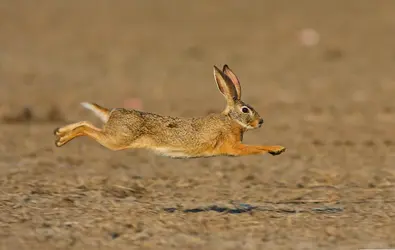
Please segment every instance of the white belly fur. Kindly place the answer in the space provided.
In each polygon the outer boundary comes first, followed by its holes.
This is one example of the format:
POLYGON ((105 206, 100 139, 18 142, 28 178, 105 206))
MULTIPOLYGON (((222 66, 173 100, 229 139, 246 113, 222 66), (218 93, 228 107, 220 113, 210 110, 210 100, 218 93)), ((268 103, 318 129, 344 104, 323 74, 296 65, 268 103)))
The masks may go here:
POLYGON ((154 149, 155 153, 159 154, 160 155, 176 158, 186 158, 191 157, 183 151, 179 149, 170 148, 166 148, 162 147, 160 148, 156 148, 154 149))

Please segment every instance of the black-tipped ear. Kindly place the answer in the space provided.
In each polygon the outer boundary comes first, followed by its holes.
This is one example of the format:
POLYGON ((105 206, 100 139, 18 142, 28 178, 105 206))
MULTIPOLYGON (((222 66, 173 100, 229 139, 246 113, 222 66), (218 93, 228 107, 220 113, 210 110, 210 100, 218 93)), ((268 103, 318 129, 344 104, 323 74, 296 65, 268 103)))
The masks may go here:
POLYGON ((238 94, 233 83, 232 82, 230 78, 214 65, 214 77, 217 84, 218 88, 220 91, 224 96, 227 101, 228 105, 233 105, 238 96, 238 94))
POLYGON ((223 73, 230 79, 234 86, 236 90, 237 94, 237 99, 240 100, 241 98, 241 87, 240 82, 238 78, 234 73, 229 67, 226 63, 223 67, 223 73))

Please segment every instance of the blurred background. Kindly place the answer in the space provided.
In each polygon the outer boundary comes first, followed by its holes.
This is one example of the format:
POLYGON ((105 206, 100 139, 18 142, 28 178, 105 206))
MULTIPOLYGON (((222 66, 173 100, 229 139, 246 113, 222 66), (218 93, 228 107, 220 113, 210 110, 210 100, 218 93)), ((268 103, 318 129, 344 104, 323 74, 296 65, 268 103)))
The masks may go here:
POLYGON ((242 246, 253 249, 259 246, 292 245, 296 240, 307 249, 316 249, 318 242, 304 238, 306 233, 320 237, 326 246, 337 244, 355 246, 362 242, 376 244, 394 243, 393 226, 387 224, 395 211, 388 203, 395 198, 392 191, 394 183, 395 115, 395 1, 348 0, 316 1, 312 0, 190 1, 111 1, 99 0, 41 1, 1 0, 0 5, 0 163, 2 198, 6 205, 0 209, 1 216, 14 219, 2 219, 4 246, 69 246, 70 242, 80 247, 94 247, 110 244, 119 248, 150 241, 151 246, 174 247, 204 246, 208 249, 224 249, 228 246, 242 246), (243 100, 253 106, 266 120, 262 129, 248 132, 245 137, 245 143, 287 146, 288 150, 278 157, 264 156, 178 160, 163 158, 144 151, 110 152, 87 138, 80 138, 59 149, 54 146, 53 129, 70 122, 89 120, 99 125, 98 119, 78 104, 83 101, 91 101, 107 107, 129 107, 165 115, 184 116, 199 116, 223 110, 225 103, 213 80, 212 66, 227 63, 240 78, 243 89, 243 100), (351 209, 341 215, 342 220, 312 215, 308 220, 322 223, 320 230, 299 216, 290 223, 287 215, 276 218, 270 227, 263 225, 273 220, 273 215, 260 213, 249 218, 239 217, 224 221, 229 215, 208 214, 204 227, 200 219, 158 213, 173 225, 157 224, 158 218, 154 211, 164 204, 204 204, 217 201, 240 200, 250 203, 266 201, 277 202, 292 199, 302 199, 337 202, 351 209), (72 234, 65 223, 72 214, 79 225, 72 234), (14 209, 14 205, 25 199, 34 200, 34 209, 20 204, 22 210, 14 209), (346 226, 364 222, 364 232, 346 226), (121 235, 116 243, 111 243, 110 231, 121 235), (384 214, 380 219, 370 217, 374 210, 384 214), (56 206, 56 215, 46 217, 56 206), (122 194, 115 186, 127 187, 122 194), (371 199, 380 200, 382 204, 370 203, 371 199), (130 221, 131 227, 123 225, 123 221, 130 221), (63 204, 65 197, 73 201, 63 204), (239 243, 248 236, 248 243, 239 243), (387 227, 377 230, 378 224, 387 227))

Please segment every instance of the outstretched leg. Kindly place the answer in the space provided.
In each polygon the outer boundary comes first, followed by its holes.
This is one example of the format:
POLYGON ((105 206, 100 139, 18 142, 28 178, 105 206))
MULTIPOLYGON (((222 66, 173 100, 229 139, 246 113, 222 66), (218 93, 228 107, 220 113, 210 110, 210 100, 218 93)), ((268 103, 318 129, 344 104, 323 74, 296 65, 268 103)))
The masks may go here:
POLYGON ((238 156, 252 155, 270 153, 268 154, 274 155, 278 155, 282 153, 286 150, 286 148, 282 146, 268 146, 254 145, 236 144, 229 148, 228 148, 226 153, 229 155, 238 156))
POLYGON ((53 132, 59 137, 55 142, 56 146, 60 147, 64 145, 73 139, 80 136, 87 136, 95 140, 102 145, 112 150, 116 150, 120 149, 113 141, 110 136, 107 135, 103 130, 96 127, 89 122, 85 121, 74 123, 57 129, 53 132))

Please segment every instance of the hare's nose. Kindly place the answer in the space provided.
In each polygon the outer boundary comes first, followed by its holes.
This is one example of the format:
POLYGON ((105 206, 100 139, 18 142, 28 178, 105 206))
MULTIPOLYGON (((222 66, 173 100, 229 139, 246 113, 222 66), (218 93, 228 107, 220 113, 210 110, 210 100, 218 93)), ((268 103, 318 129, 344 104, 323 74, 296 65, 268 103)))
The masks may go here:
POLYGON ((264 122, 264 120, 262 119, 259 120, 259 125, 262 125, 264 122))

